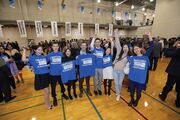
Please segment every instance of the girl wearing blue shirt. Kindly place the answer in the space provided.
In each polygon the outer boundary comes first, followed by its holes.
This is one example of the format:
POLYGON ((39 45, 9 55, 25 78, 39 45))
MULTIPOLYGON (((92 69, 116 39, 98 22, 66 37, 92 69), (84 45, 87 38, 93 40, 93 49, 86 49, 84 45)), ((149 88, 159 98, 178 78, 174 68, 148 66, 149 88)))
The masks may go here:
POLYGON ((110 92, 112 83, 113 76, 113 72, 112 61, 111 48, 107 47, 109 48, 106 48, 105 55, 103 58, 103 68, 104 66, 103 72, 104 86, 105 95, 107 95, 107 80, 108 82, 108 96, 112 95, 111 94, 110 92))
POLYGON ((76 89, 76 72, 75 67, 76 61, 75 63, 75 58, 72 56, 71 51, 68 47, 65 51, 64 55, 62 59, 62 63, 61 65, 62 69, 61 76, 62 81, 67 84, 68 94, 69 98, 72 100, 73 98, 71 94, 71 86, 73 89, 73 93, 75 98, 77 98, 76 89))
POLYGON ((132 105, 135 107, 137 106, 139 101, 141 97, 141 92, 144 87, 146 83, 146 80, 148 68, 150 64, 149 62, 149 58, 141 53, 141 44, 136 44, 138 45, 134 45, 134 54, 135 52, 136 56, 129 57, 130 69, 128 77, 129 79, 130 95, 131 99, 129 103, 129 106, 133 106, 132 105), (134 96, 136 90, 136 99, 134 99, 134 96))
POLYGON ((49 91, 49 82, 50 84, 49 77, 49 71, 48 67, 47 60, 46 56, 43 55, 43 50, 42 46, 36 46, 35 49, 35 54, 31 55, 30 55, 28 59, 26 59, 26 49, 23 49, 23 52, 22 59, 25 63, 26 62, 32 66, 33 66, 34 71, 35 75, 35 83, 34 81, 35 90, 42 90, 43 88, 44 92, 44 96, 45 104, 48 109, 52 109, 52 105, 50 104, 49 91))
POLYGON ((53 52, 49 53, 47 56, 48 63, 50 64, 50 68, 49 66, 50 72, 50 77, 51 81, 50 79, 51 87, 51 94, 53 98, 53 105, 55 106, 59 105, 58 104, 56 96, 56 86, 57 82, 58 82, 61 88, 61 93, 63 98, 64 97, 66 99, 68 99, 68 97, 65 93, 65 88, 62 82, 61 77, 61 66, 60 68, 62 61, 63 53, 61 52, 59 52, 59 46, 57 42, 53 42, 52 45, 53 52))

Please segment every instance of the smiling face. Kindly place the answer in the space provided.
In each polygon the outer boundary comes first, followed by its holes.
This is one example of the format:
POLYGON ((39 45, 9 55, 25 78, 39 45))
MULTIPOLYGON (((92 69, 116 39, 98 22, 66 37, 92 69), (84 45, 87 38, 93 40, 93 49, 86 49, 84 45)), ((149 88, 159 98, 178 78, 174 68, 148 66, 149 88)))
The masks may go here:
POLYGON ((106 55, 109 55, 111 53, 111 49, 109 48, 107 48, 106 51, 106 55))
POLYGON ((37 55, 42 55, 43 53, 43 49, 40 45, 35 51, 37 55))
POLYGON ((134 53, 137 55, 141 55, 141 48, 137 46, 134 46, 134 53))
POLYGON ((71 56, 71 52, 68 48, 65 53, 67 57, 70 57, 71 56))
POLYGON ((81 47, 80 45, 82 51, 86 51, 87 47, 87 44, 85 43, 81 43, 81 47))
POLYGON ((101 42, 98 38, 95 42, 95 47, 99 48, 101 44, 101 42))
POLYGON ((58 52, 59 48, 59 45, 58 44, 54 44, 53 43, 52 48, 54 52, 58 52))
POLYGON ((128 53, 129 50, 128 45, 124 45, 123 48, 124 53, 128 53))

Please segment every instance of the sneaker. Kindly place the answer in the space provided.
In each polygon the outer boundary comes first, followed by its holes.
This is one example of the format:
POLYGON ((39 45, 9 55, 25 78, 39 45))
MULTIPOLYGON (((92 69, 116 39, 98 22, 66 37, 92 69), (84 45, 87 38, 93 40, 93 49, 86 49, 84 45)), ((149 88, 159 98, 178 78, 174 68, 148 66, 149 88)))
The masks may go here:
POLYGON ((162 101, 165 101, 165 99, 162 95, 162 92, 161 94, 160 92, 159 97, 162 101))
POLYGON ((53 99, 53 106, 57 106, 58 105, 57 98, 55 96, 53 99))
POLYGON ((62 97, 66 100, 68 100, 70 98, 65 94, 63 92, 62 97))
POLYGON ((117 95, 116 97, 116 101, 119 101, 120 99, 120 95, 117 95))
POLYGON ((98 90, 99 95, 102 95, 102 91, 100 90, 98 90))
POLYGON ((93 94, 98 95, 98 92, 96 91, 93 92, 95 93, 93 94))
POLYGON ((54 107, 50 104, 48 108, 48 110, 50 110, 54 107))

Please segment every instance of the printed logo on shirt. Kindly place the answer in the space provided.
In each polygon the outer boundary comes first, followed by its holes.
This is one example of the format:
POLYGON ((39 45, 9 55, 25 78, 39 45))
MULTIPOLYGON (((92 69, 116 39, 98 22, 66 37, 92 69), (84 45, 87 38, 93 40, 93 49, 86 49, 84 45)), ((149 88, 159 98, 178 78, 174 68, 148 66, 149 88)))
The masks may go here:
POLYGON ((50 58, 52 62, 50 63, 53 64, 61 64, 61 59, 63 59, 59 56, 54 56, 50 58))
POLYGON ((83 65, 81 66, 85 66, 92 65, 92 58, 84 58, 86 59, 82 59, 82 61, 83 65))
POLYGON ((138 69, 145 70, 146 64, 146 60, 138 60, 134 59, 133 63, 134 61, 133 68, 138 69))
POLYGON ((66 62, 68 63, 64 63, 62 64, 63 72, 69 71, 73 69, 73 62, 66 62))
POLYGON ((96 57, 101 58, 102 58, 104 53, 101 51, 96 51, 95 53, 96 57))
POLYGON ((45 58, 41 59, 37 59, 35 60, 38 65, 37 67, 39 68, 43 67, 47 67, 47 62, 45 58))
POLYGON ((106 64, 110 62, 110 57, 107 57, 103 58, 103 63, 106 64))
POLYGON ((2 60, 3 58, 6 63, 8 61, 8 57, 7 56, 3 56, 2 58, 2 60))

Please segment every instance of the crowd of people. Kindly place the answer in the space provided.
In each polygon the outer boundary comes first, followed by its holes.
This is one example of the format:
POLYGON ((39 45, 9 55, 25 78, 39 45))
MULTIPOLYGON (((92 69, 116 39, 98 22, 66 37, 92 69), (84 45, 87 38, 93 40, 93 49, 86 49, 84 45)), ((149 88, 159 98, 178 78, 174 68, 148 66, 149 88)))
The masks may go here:
POLYGON ((111 96, 112 81, 114 80, 116 93, 116 101, 120 101, 120 93, 125 75, 128 75, 130 98, 129 106, 137 106, 140 99, 142 90, 146 90, 149 76, 149 70, 156 70, 159 58, 166 56, 172 57, 170 62, 166 71, 168 74, 168 79, 166 84, 159 96, 161 100, 165 100, 168 94, 176 83, 176 87, 177 97, 175 102, 177 107, 180 107, 180 85, 178 80, 180 77, 178 73, 180 70, 180 38, 172 38, 168 40, 161 38, 152 38, 149 33, 143 36, 143 38, 121 38, 118 34, 117 28, 114 32, 114 37, 107 39, 101 39, 96 36, 93 37, 88 40, 76 40, 78 39, 68 40, 63 39, 61 40, 42 41, 35 45, 28 45, 28 47, 23 47, 21 50, 23 50, 21 55, 19 46, 17 42, 9 43, 11 42, 0 42, 0 49, 0 101, 8 102, 17 96, 11 96, 11 89, 16 89, 16 84, 23 83, 24 81, 22 73, 22 69, 27 63, 35 74, 34 86, 35 90, 44 90, 44 98, 45 104, 48 109, 58 105, 56 94, 57 81, 59 83, 61 90, 61 96, 67 100, 79 97, 83 97, 85 91, 89 96, 93 96, 90 89, 90 79, 93 78, 94 90, 94 96, 102 95, 102 79, 103 81, 105 95, 111 96), (50 104, 49 85, 51 86, 51 95, 53 99, 53 106, 50 104), (77 96, 76 87, 77 82, 79 82, 79 93, 77 96), (86 89, 83 88, 84 78, 86 83, 86 89), (27 49, 30 49, 30 56, 27 55, 27 49), (72 96, 71 89, 74 91, 72 96), (68 94, 66 96, 66 89, 68 94))

